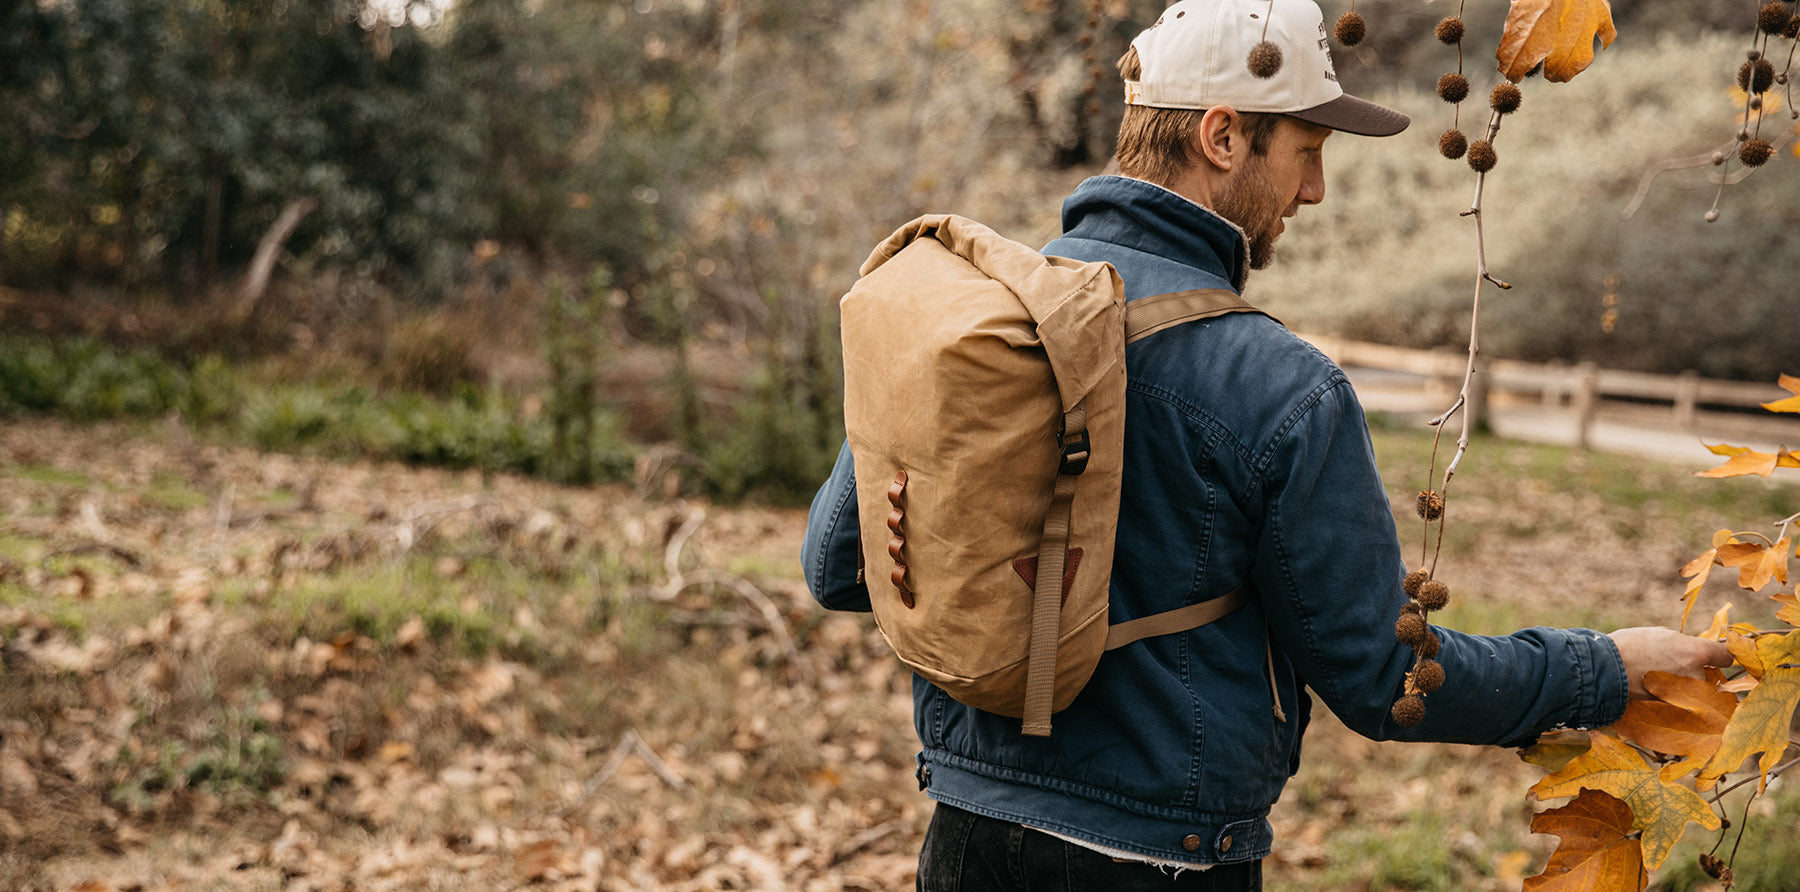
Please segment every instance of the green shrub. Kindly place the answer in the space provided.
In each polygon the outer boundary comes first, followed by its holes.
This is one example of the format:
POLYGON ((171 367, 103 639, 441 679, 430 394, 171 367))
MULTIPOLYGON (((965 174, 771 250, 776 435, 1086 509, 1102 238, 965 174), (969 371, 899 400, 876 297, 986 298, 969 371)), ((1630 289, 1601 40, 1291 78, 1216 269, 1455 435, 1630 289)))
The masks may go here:
POLYGON ((240 427, 259 448, 270 450, 291 450, 313 445, 333 428, 333 409, 325 393, 312 388, 293 388, 256 394, 247 401, 238 422, 240 427))

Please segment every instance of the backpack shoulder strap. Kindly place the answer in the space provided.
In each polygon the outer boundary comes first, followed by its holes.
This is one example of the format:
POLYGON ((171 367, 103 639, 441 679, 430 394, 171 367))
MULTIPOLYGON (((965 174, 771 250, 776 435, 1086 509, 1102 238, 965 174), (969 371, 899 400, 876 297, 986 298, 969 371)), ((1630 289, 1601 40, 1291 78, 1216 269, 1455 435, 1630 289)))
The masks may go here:
POLYGON ((1238 294, 1225 289, 1197 289, 1150 296, 1128 301, 1125 306, 1126 341, 1127 345, 1149 335, 1186 322, 1241 312, 1268 314, 1244 301, 1238 294))

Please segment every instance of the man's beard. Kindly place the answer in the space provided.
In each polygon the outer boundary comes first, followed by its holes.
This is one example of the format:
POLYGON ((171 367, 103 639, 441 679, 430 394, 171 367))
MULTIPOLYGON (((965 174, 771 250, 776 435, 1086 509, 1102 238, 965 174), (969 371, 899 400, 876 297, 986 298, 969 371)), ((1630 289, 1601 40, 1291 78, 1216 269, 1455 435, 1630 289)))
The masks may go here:
POLYGON ((1270 265, 1274 256, 1274 243, 1284 207, 1267 175, 1260 159, 1252 157, 1238 176, 1227 180, 1220 193, 1215 196, 1213 210, 1222 217, 1240 227, 1248 240, 1250 269, 1263 269, 1270 265))

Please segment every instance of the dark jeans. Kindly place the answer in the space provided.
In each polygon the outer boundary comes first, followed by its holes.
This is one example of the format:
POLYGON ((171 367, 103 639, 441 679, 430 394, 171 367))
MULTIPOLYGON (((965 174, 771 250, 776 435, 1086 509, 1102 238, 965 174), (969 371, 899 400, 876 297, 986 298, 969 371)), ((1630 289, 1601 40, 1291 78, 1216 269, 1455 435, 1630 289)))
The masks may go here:
POLYGON ((1220 865, 1204 870, 1183 870, 1176 876, 1143 862, 1117 861, 1110 856, 1013 823, 982 816, 938 802, 922 848, 917 879, 917 892, 1103 892, 1107 890, 1199 890, 1203 892, 1259 892, 1262 888, 1260 860, 1220 865))

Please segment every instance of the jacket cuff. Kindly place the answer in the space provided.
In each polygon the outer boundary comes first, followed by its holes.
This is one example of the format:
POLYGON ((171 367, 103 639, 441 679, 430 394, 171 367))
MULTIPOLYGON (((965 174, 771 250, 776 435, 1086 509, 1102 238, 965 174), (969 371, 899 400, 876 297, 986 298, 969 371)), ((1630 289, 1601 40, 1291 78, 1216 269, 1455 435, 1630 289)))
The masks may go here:
POLYGON ((1571 646, 1582 681, 1581 692, 1575 712, 1564 724, 1578 728, 1600 728, 1614 724, 1622 718, 1628 702, 1628 677, 1617 646, 1610 636, 1590 629, 1570 629, 1571 646))

